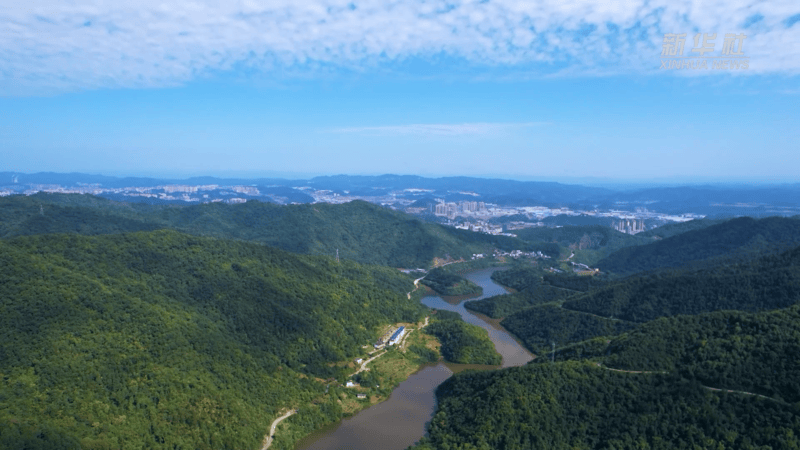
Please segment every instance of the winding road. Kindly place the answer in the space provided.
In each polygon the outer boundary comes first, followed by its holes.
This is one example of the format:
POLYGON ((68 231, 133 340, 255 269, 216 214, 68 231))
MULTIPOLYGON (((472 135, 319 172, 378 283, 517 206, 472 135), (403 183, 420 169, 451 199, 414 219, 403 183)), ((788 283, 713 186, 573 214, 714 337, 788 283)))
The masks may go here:
MULTIPOLYGON (((739 394, 753 396, 762 398, 778 402, 782 402, 780 400, 770 397, 759 394, 744 391, 724 389, 709 387, 711 386, 701 385, 704 388, 709 390, 714 391, 739 394)), ((669 372, 663 371, 635 371, 616 369, 611 368, 604 366, 600 363, 596 363, 597 367, 607 370, 611 371, 628 373, 647 374, 666 374, 669 372)))
POLYGON ((275 419, 271 424, 270 431, 264 438, 263 444, 261 450, 267 450, 271 446, 276 428, 280 422, 297 413, 297 410, 294 409, 275 419))
POLYGON ((427 276, 427 274, 424 276, 414 280, 414 284, 415 286, 414 290, 411 291, 407 293, 408 299, 412 298, 411 297, 411 294, 416 291, 419 287, 419 285, 418 283, 427 276))

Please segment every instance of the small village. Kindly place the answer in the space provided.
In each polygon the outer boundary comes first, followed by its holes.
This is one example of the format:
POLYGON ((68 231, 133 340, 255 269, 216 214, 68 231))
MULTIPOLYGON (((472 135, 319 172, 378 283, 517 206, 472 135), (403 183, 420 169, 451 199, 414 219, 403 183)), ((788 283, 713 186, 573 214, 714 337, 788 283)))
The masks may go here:
MULTIPOLYGON (((353 361, 358 368, 350 377, 350 379, 342 386, 348 388, 367 389, 352 379, 362 372, 370 371, 369 364, 386 354, 390 348, 396 347, 405 351, 406 341, 409 336, 416 328, 412 328, 407 325, 397 325, 388 328, 374 344, 372 344, 373 350, 369 352, 369 358, 358 358, 353 361)), ((368 400, 368 392, 357 392, 355 397, 359 400, 368 400)), ((423 328, 430 322, 427 316, 424 321, 418 324, 419 329, 423 328)))

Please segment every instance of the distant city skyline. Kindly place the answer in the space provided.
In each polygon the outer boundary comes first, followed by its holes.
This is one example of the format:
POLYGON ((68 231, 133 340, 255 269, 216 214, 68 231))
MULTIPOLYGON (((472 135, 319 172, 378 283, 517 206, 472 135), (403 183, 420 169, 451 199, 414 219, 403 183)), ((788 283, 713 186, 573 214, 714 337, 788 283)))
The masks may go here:
POLYGON ((42 0, 31 5, 0 0, 0 125, 0 171, 39 172, 77 172, 165 177, 275 173, 291 179, 326 174, 412 174, 431 177, 470 176, 527 180, 596 180, 590 183, 800 183, 800 113, 800 9, 790 0, 751 4, 743 0, 716 5, 705 2, 542 2, 520 3, 509 0, 434 2, 411 0, 403 2, 316 0, 262 4, 195 2, 117 4, 88 0, 67 3, 42 0), (665 69, 663 61, 679 61, 681 69, 665 69), (699 69, 702 58, 709 57, 709 69, 699 69))

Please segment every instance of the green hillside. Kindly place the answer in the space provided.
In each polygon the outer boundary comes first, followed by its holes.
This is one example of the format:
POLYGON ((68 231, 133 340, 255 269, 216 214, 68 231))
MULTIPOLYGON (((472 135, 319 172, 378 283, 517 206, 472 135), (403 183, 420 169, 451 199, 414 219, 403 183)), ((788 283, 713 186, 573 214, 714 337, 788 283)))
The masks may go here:
MULTIPOLYGON (((631 276, 621 280, 610 282, 584 277, 545 276, 542 283, 576 287, 564 297, 545 303, 509 301, 503 295, 467 305, 472 309, 485 308, 492 312, 510 312, 501 323, 535 353, 549 350, 550 343, 554 341, 560 347, 594 337, 616 335, 639 324, 663 317, 682 315, 692 315, 721 310, 738 310, 754 312, 787 307, 800 301, 800 247, 777 255, 764 257, 751 262, 728 266, 716 266, 703 270, 670 270, 631 276), (580 292, 578 283, 584 280, 595 283, 596 287, 580 292)), ((533 286, 522 292, 537 292, 542 288, 533 286)))
POLYGON ((233 205, 218 203, 187 206, 154 206, 142 204, 129 205, 86 195, 64 195, 41 194, 30 197, 13 196, 0 199, 0 237, 52 233, 72 233, 91 235, 169 228, 195 235, 256 242, 298 253, 334 256, 338 250, 340 258, 366 263, 402 267, 429 267, 434 257, 470 258, 473 253, 485 253, 496 247, 506 249, 526 249, 531 245, 514 238, 481 234, 423 222, 409 215, 361 201, 337 205, 330 204, 278 205, 254 201, 233 205))
POLYGON ((150 231, 164 227, 148 220, 135 209, 122 207, 102 198, 79 195, 60 195, 38 194, 31 196, 14 196, 0 197, 0 238, 51 233, 73 233, 85 235, 93 235, 140 231, 150 231))
POLYGON ((653 273, 634 276, 584 294, 572 297, 564 303, 564 308, 637 322, 649 321, 659 317, 681 314, 694 314, 725 309, 753 311, 786 307, 800 300, 800 247, 779 255, 765 257, 750 263, 716 267, 699 271, 678 270, 653 273))
POLYGON ((440 350, 445 361, 461 364, 472 364, 499 365, 502 361, 501 355, 497 353, 487 331, 476 325, 465 323, 458 313, 438 309, 432 316, 432 322, 424 329, 426 333, 436 336, 442 344, 440 350))
POLYGON ((492 274, 492 279, 496 282, 518 291, 514 293, 495 296, 479 300, 464 302, 466 308, 483 313, 492 318, 504 318, 533 306, 549 303, 559 304, 565 299, 572 296, 604 285, 608 282, 605 276, 580 276, 569 274, 553 274, 543 269, 539 266, 534 267, 521 265, 507 270, 497 271, 492 274))
POLYGON ((569 343, 577 342, 599 336, 611 336, 616 335, 636 327, 637 323, 620 320, 615 320, 588 314, 571 311, 555 305, 543 305, 526 309, 509 316, 501 322, 505 328, 519 338, 528 349, 535 354, 541 354, 551 350, 551 345, 555 344, 560 347, 569 343))
POLYGON ((558 353, 559 362, 551 363, 549 358, 539 358, 527 366, 491 372, 458 373, 437 389, 438 407, 427 435, 415 449, 523 449, 536 448, 561 449, 795 449, 800 445, 796 432, 800 427, 800 368, 796 356, 800 346, 800 306, 758 314, 729 311, 666 318, 651 322, 610 341, 591 341, 558 353), (583 345, 583 353, 575 349, 583 345))
POLYGON ((559 252, 550 251, 544 253, 556 258, 561 254, 565 258, 575 254, 569 261, 593 265, 599 260, 622 248, 647 244, 653 242, 653 238, 647 238, 626 234, 602 225, 587 225, 583 226, 563 226, 558 228, 538 227, 512 231, 520 239, 541 245, 545 244, 559 248, 559 252))
POLYGON ((478 295, 482 294, 483 290, 482 288, 469 280, 453 273, 449 273, 441 268, 436 268, 427 273, 421 282, 441 295, 449 296, 478 295))
POLYGON ((362 354, 361 346, 377 338, 379 325, 420 319, 423 307, 405 294, 413 288, 412 281, 395 270, 320 257, 300 256, 260 245, 202 238, 167 230, 105 236, 49 235, 0 240, 0 443, 12 435, 32 435, 42 446, 44 441, 79 442, 82 448, 256 449, 279 411, 300 406, 299 425, 309 431, 342 416, 334 394, 325 396, 325 384, 316 379, 343 376, 342 368, 330 364, 362 354))
POLYGON ((446 449, 494 449, 517 450, 540 448, 556 450, 588 449, 619 450, 647 449, 660 450, 685 449, 792 449, 800 445, 796 432, 800 427, 800 417, 795 406, 752 396, 711 391, 698 382, 682 379, 678 376, 654 374, 636 374, 611 371, 589 362, 570 362, 539 364, 490 372, 457 373, 437 389, 438 406, 427 435, 414 449, 421 450, 446 449))
POLYGON ((728 219, 697 219, 684 222, 670 223, 660 226, 656 228, 639 233, 635 236, 642 237, 646 237, 662 239, 667 238, 690 231, 702 229, 707 227, 725 222, 728 219))
POLYGON ((708 260, 717 259, 727 264, 734 263, 770 252, 776 252, 800 245, 800 220, 793 218, 772 217, 758 220, 747 217, 743 217, 705 227, 702 223, 699 228, 669 237, 647 245, 624 248, 617 251, 597 262, 597 266, 602 270, 624 275, 662 268, 679 267, 708 260))
POLYGON ((684 378, 696 380, 707 386, 746 391, 794 403, 800 402, 800 362, 797 358, 800 347, 800 306, 796 305, 786 309, 759 313, 749 313, 738 311, 722 311, 694 316, 683 316, 664 318, 650 322, 630 332, 613 339, 604 350, 598 351, 599 360, 604 366, 625 370, 676 372, 684 378))
POLYGON ((533 242, 553 242, 566 247, 572 246, 578 249, 595 249, 606 248, 615 249, 652 242, 652 239, 643 239, 639 236, 626 234, 605 226, 597 225, 587 225, 585 226, 564 226, 556 228, 544 227, 537 227, 515 230, 514 233, 521 239, 533 242))

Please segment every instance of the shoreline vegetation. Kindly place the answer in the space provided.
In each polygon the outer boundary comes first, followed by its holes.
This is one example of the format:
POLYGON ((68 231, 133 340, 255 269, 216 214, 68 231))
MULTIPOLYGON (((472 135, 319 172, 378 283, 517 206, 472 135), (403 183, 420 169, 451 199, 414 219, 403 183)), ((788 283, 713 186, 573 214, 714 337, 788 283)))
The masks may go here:
POLYGON ((457 296, 480 295, 483 293, 483 288, 479 286, 463 277, 447 271, 441 268, 437 268, 430 271, 421 282, 432 289, 440 295, 449 296, 457 296))
POLYGON ((434 337, 421 331, 429 321, 429 316, 422 321, 415 323, 398 323, 383 328, 390 331, 404 325, 408 331, 400 343, 381 350, 376 350, 370 354, 370 358, 377 356, 374 360, 368 362, 367 367, 362 371, 362 364, 355 361, 345 361, 337 363, 355 371, 342 383, 337 382, 327 385, 327 392, 321 396, 312 400, 309 405, 300 405, 296 414, 280 423, 273 436, 271 450, 292 450, 304 439, 324 428, 354 415, 363 410, 387 400, 397 386, 430 363, 439 361, 441 357, 438 349, 440 345, 434 337), (333 420, 316 421, 312 410, 319 405, 335 405, 340 412, 333 420), (354 384, 348 387, 350 381, 354 384))
POLYGON ((341 407, 343 414, 336 420, 321 424, 314 429, 304 426, 301 407, 298 414, 283 422, 273 438, 273 449, 294 449, 298 443, 320 429, 352 416, 365 409, 387 400, 396 387, 411 376, 432 363, 441 362, 472 365, 499 366, 502 357, 496 352, 487 332, 477 326, 465 323, 457 313, 435 309, 424 321, 414 324, 395 324, 394 328, 405 325, 409 331, 402 342, 387 349, 374 352, 379 355, 366 370, 358 369, 351 379, 357 384, 349 388, 340 386, 326 398, 315 399, 314 402, 321 403, 334 399, 341 407), (364 394, 367 398, 359 399, 358 394, 364 394))
MULTIPOLYGON (((351 378, 357 385, 349 388, 340 387, 332 396, 344 411, 340 418, 312 428, 304 425, 302 415, 298 414, 283 422, 274 439, 273 449, 295 449, 298 443, 323 428, 339 422, 358 413, 363 410, 387 400, 396 387, 411 376, 432 363, 442 362, 466 365, 499 366, 502 360, 485 330, 477 326, 466 323, 458 313, 435 309, 424 320, 415 324, 399 323, 386 329, 391 330, 404 325, 408 331, 402 342, 389 348, 371 353, 380 356, 369 363, 367 370, 358 368, 351 378), (364 394, 367 398, 359 399, 357 394, 364 394)), ((416 289, 409 293, 417 302, 423 297, 433 293, 428 286, 418 283, 425 289, 416 289)), ((327 399, 321 398, 313 401, 323 403, 327 399)), ((356 362, 354 367, 360 367, 356 362)))

